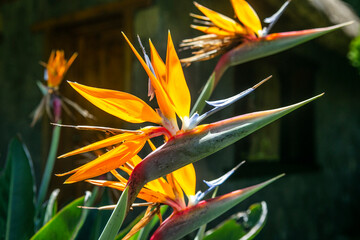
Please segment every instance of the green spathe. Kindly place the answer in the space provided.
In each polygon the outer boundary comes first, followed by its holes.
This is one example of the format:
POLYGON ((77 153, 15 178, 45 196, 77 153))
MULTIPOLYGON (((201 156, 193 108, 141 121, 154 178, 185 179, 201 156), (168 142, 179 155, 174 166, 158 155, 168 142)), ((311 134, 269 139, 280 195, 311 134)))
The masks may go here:
POLYGON ((271 183, 284 175, 279 175, 279 176, 257 185, 240 190, 235 191, 218 197, 207 200, 202 201, 195 205, 191 207, 186 208, 183 210, 175 213, 164 222, 155 232, 151 238, 151 240, 174 239, 174 240, 179 239, 184 236, 200 227, 202 225, 214 219, 230 209, 244 200, 258 191, 271 183))
POLYGON ((346 23, 340 24, 328 27, 311 29, 307 30, 276 33, 270 34, 252 41, 247 41, 242 43, 233 49, 224 54, 219 60, 213 72, 209 78, 205 86, 193 107, 191 111, 192 114, 196 112, 201 113, 206 104, 205 101, 209 99, 213 91, 223 74, 229 67, 237 65, 257 59, 275 54, 286 50, 311 40, 353 23, 351 21, 346 23))
POLYGON ((283 116, 300 107, 322 96, 323 94, 314 97, 296 104, 285 107, 272 110, 258 112, 242 115, 214 123, 210 124, 201 130, 194 129, 194 130, 180 134, 171 139, 155 151, 150 154, 140 163, 136 166, 131 175, 128 182, 127 188, 129 188, 128 197, 128 209, 135 200, 140 190, 146 183, 172 172, 188 164, 195 162, 220 150, 283 116))

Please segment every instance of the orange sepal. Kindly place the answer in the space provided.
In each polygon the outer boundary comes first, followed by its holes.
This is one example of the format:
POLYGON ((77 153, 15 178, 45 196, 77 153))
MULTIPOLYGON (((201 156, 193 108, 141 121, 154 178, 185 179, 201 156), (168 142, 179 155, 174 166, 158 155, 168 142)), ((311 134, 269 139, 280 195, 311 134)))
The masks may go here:
POLYGON ((189 89, 186 82, 180 61, 177 55, 171 36, 170 32, 168 32, 167 52, 166 59, 166 67, 167 79, 166 77, 167 84, 165 89, 173 104, 176 112, 181 119, 185 117, 189 117, 191 100, 189 89))
POLYGON ((133 95, 125 92, 104 89, 91 87, 72 82, 68 82, 72 87, 84 97, 96 106, 108 113, 113 115, 119 118, 132 123, 137 123, 150 122, 158 124, 162 122, 161 118, 150 106, 140 99, 133 95))
POLYGON ((217 27, 200 26, 196 25, 191 25, 192 28, 203 32, 207 34, 214 34, 220 36, 231 36, 235 35, 235 33, 226 31, 217 27))
POLYGON ((251 6, 244 0, 231 0, 231 3, 234 9, 236 15, 240 22, 242 23, 254 33, 259 36, 260 35, 259 33, 262 29, 261 22, 258 16, 251 6))
MULTIPOLYGON (((119 146, 100 156, 94 160, 76 169, 75 173, 64 182, 66 183, 72 183, 91 178, 101 175, 117 168, 136 155, 143 147, 147 139, 138 139, 140 140, 128 141, 125 142, 119 146)), ((67 174, 73 173, 74 170, 67 173, 67 174)))
POLYGON ((57 158, 63 158, 82 153, 96 150, 102 148, 121 143, 122 141, 127 140, 131 137, 138 135, 135 133, 122 133, 124 134, 119 134, 105 139, 94 143, 83 147, 72 151, 68 153, 62 155, 57 158))
POLYGON ((201 5, 194 1, 194 5, 205 15, 209 18, 211 22, 215 24, 216 26, 229 32, 233 32, 239 34, 246 34, 246 30, 238 23, 232 19, 226 16, 207 8, 201 5))
POLYGON ((190 196, 194 196, 195 195, 196 187, 196 175, 195 170, 193 164, 189 164, 177 170, 172 173, 175 179, 188 197, 190 196))
POLYGON ((171 120, 176 121, 176 118, 174 108, 168 96, 159 80, 154 75, 149 68, 145 62, 131 43, 124 33, 122 33, 125 39, 145 70, 150 79, 151 83, 155 90, 156 96, 157 101, 159 106, 162 113, 167 119, 171 120))

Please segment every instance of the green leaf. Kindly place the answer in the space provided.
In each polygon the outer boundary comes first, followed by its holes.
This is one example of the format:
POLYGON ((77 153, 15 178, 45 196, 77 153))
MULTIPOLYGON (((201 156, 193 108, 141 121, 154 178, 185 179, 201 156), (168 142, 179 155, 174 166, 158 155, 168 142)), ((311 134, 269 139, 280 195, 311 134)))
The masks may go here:
POLYGON ((297 31, 278 33, 271 34, 254 41, 247 41, 234 48, 223 55, 219 60, 213 72, 209 78, 191 111, 191 113, 197 112, 201 114, 206 104, 205 101, 209 99, 215 87, 223 75, 229 67, 237 65, 257 59, 272 55, 286 50, 316 38, 352 23, 351 21, 347 23, 341 24, 329 27, 297 31))
POLYGON ((57 202, 56 200, 58 195, 60 191, 60 189, 55 189, 51 194, 48 202, 47 205, 44 217, 43 224, 41 225, 44 225, 56 214, 57 210, 57 202))
POLYGON ((79 206, 88 206, 92 205, 96 195, 96 192, 89 198, 90 193, 87 193, 87 197, 81 197, 77 199, 70 203, 61 210, 30 239, 35 240, 44 240, 50 239, 54 240, 71 239, 75 239, 76 235, 83 224, 89 210, 79 208, 79 206), (83 202, 87 199, 88 201, 83 202))
POLYGON ((205 240, 216 240, 220 239, 233 240, 239 240, 242 236, 246 234, 245 230, 234 219, 232 219, 225 221, 222 225, 217 228, 212 232, 208 235, 203 238, 205 240))
MULTIPOLYGON (((2 189, 2 194, 8 190, 8 199, 2 195, 1 203, 2 207, 7 205, 6 224, 6 231, 2 231, 2 234, 6 232, 5 240, 12 239, 16 240, 21 239, 28 239, 33 235, 34 229, 35 198, 34 172, 33 171, 32 161, 26 148, 17 137, 11 140, 9 147, 9 149, 5 171, 2 175, 2 180, 6 180, 5 184, 9 185, 8 189, 2 189)), ((0 185, 3 188, 4 184, 0 185)))
POLYGON ((127 200, 128 191, 129 187, 126 187, 123 192, 121 196, 106 225, 99 239, 100 240, 110 240, 115 239, 116 236, 120 229, 124 219, 126 215, 128 201, 127 200))
POLYGON ((359 35, 351 41, 349 48, 348 57, 351 62, 352 66, 353 66, 358 69, 358 70, 360 74, 360 35, 359 35))
MULTIPOLYGON (((77 236, 82 226, 83 226, 89 212, 89 210, 87 209, 83 209, 79 220, 74 231, 73 232, 71 239, 72 240, 74 240, 77 236)), ((89 207, 93 205, 96 198, 98 194, 98 189, 99 188, 95 187, 92 193, 88 191, 86 192, 85 199, 85 207, 89 207)))
POLYGON ((11 158, 10 151, 7 157, 3 171, 1 171, 0 176, 0 239, 5 239, 6 227, 7 213, 8 209, 9 195, 10 190, 11 174, 11 163, 10 156, 11 158))
MULTIPOLYGON (((92 222, 92 228, 87 239, 92 240, 98 239, 107 222, 110 217, 112 211, 106 210, 100 212, 96 211, 91 211, 89 217, 88 217, 90 222, 92 222)), ((99 188, 99 192, 101 195, 101 200, 98 206, 104 206, 113 204, 113 203, 110 198, 110 193, 108 188, 99 188)))
POLYGON ((214 229, 207 231, 204 240, 226 239, 229 240, 249 240, 254 238, 260 231, 264 225, 266 221, 267 213, 267 206, 265 202, 255 204, 251 205, 246 212, 240 212, 232 216, 227 220, 222 223, 214 229))
MULTIPOLYGON (((209 222, 222 214, 238 204, 261 189, 283 176, 284 175, 280 175, 263 183, 254 186, 239 190, 211 199, 199 202, 198 204, 187 208, 173 214, 156 230, 152 237, 154 239, 179 239, 190 233, 204 224, 209 222)), ((225 237, 220 239, 226 239, 225 237)))

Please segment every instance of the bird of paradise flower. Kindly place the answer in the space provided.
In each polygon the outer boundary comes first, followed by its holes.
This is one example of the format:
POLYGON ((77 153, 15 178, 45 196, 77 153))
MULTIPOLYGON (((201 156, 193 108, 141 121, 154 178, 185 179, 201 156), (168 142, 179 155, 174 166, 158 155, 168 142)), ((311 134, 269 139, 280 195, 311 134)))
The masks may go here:
MULTIPOLYGON (((106 131, 116 135, 60 156, 60 158, 113 146, 112 149, 86 164, 68 172, 57 175, 62 176, 72 174, 64 183, 72 183, 93 178, 111 171, 115 176, 119 177, 114 171, 124 165, 132 169, 128 180, 122 179, 121 188, 124 192, 119 200, 120 205, 114 211, 121 209, 125 215, 121 215, 121 219, 116 219, 119 228, 124 217, 128 212, 138 195, 143 189, 147 183, 167 175, 175 171, 183 181, 191 181, 194 170, 192 163, 197 161, 225 147, 298 108, 322 96, 322 94, 296 104, 281 108, 241 115, 213 123, 199 125, 205 118, 229 105, 250 93, 267 80, 267 78, 254 86, 234 96, 226 99, 206 102, 213 108, 200 116, 197 112, 190 114, 190 93, 186 83, 180 61, 176 52, 169 32, 168 39, 166 62, 162 60, 150 40, 151 59, 147 56, 143 47, 144 60, 139 54, 124 34, 124 36, 136 56, 149 76, 149 98, 156 96, 159 109, 155 110, 142 100, 128 93, 91 87, 69 81, 72 87, 88 100, 101 109, 119 118, 132 123, 152 122, 161 126, 150 126, 135 130, 116 129, 103 127, 83 126, 69 126, 81 129, 106 131), (148 140, 159 136, 163 136, 165 143, 136 164, 133 160, 148 140), (178 125, 178 117, 181 121, 181 126, 178 125)), ((182 208, 184 204, 177 199, 174 204, 182 209, 165 223, 158 233, 166 239, 169 234, 175 234, 177 238, 206 222, 199 214, 204 216, 205 204, 195 205, 199 207, 182 208), (192 226, 184 225, 186 231, 182 228, 168 232, 169 226, 176 225, 180 222, 190 220, 191 216, 197 217, 197 224, 192 226)), ((245 191, 240 190, 230 194, 227 198, 222 198, 206 203, 212 209, 218 206, 225 211, 238 203, 253 193, 276 179, 276 178, 245 191), (223 208, 225 202, 228 207, 223 208)), ((194 191, 194 184, 180 184, 182 189, 185 193, 194 191)), ((106 226, 101 239, 106 239, 114 234, 106 226)), ((209 212, 212 220, 222 211, 209 212)), ((113 214, 108 223, 112 226, 113 214)), ((149 197, 142 194, 138 196, 149 197)))
MULTIPOLYGON (((189 169, 186 176, 185 176, 183 171, 179 170, 173 172, 166 175, 166 177, 162 177, 147 183, 140 191, 137 197, 147 202, 143 203, 136 203, 132 204, 133 207, 138 206, 149 206, 144 216, 129 232, 123 239, 124 240, 128 239, 147 224, 148 224, 155 215, 158 215, 162 223, 161 213, 159 215, 160 205, 166 205, 171 207, 174 213, 185 211, 196 205, 210 192, 223 183, 234 173, 237 168, 244 163, 244 161, 218 179, 211 181, 203 181, 208 185, 208 189, 204 192, 200 191, 196 192, 196 174, 193 168, 189 169)), ((126 187, 128 180, 124 177, 116 170, 112 170, 111 173, 118 181, 98 180, 85 180, 88 182, 97 186, 108 187, 123 191, 126 187)), ((118 168, 130 176, 135 167, 143 160, 137 155, 118 168)), ((111 209, 115 208, 115 205, 96 208, 100 210, 105 209, 111 209)), ((152 150, 157 149, 150 140, 148 140, 152 150)))
POLYGON ((268 25, 263 27, 257 14, 246 0, 230 0, 236 16, 239 22, 194 2, 195 6, 205 15, 190 14, 195 18, 195 22, 202 24, 204 26, 196 25, 191 25, 191 27, 206 34, 198 37, 183 40, 180 46, 182 51, 189 49, 193 51, 190 57, 181 59, 182 63, 187 66, 194 62, 207 60, 215 57, 221 55, 214 69, 192 109, 192 113, 196 112, 202 112, 205 105, 205 101, 209 99, 215 87, 218 83, 223 75, 229 67, 271 55, 278 53, 328 33, 353 23, 349 22, 328 27, 310 29, 298 31, 293 31, 268 34, 278 20, 290 2, 290 0, 286 1, 278 11, 272 16, 263 20, 268 25))
MULTIPOLYGON (((84 126, 76 126, 80 129, 93 129, 112 132, 118 134, 103 140, 70 152, 59 157, 62 158, 111 146, 115 146, 114 148, 90 162, 71 171, 57 175, 61 176, 72 174, 64 183, 71 183, 95 177, 111 171, 119 167, 138 154, 143 147, 147 140, 159 136, 163 136, 166 141, 189 130, 200 131, 206 126, 204 125, 196 126, 208 116, 225 107, 249 93, 261 84, 265 80, 246 91, 228 99, 218 102, 213 103, 214 108, 208 112, 200 116, 196 113, 190 117, 190 109, 191 99, 189 90, 185 80, 182 68, 174 47, 170 32, 168 36, 167 54, 166 61, 164 63, 150 40, 151 61, 144 51, 145 61, 139 54, 124 34, 126 40, 144 68, 150 79, 149 96, 155 95, 159 107, 156 111, 143 101, 135 96, 128 93, 118 91, 96 88, 87 86, 73 82, 69 82, 72 87, 93 104, 106 112, 126 121, 133 123, 151 122, 160 125, 147 127, 137 130, 128 130, 101 128, 84 126), (182 122, 181 129, 177 124, 177 115, 182 122)), ((192 165, 187 165, 182 170, 186 176, 188 171, 192 171, 192 165)))
POLYGON ((267 36, 272 27, 276 22, 286 8, 290 1, 287 1, 271 18, 267 18, 263 21, 270 24, 268 26, 263 28, 260 20, 257 14, 251 6, 251 5, 244 0, 231 0, 232 7, 239 22, 236 21, 222 14, 205 7, 194 1, 194 4, 205 16, 194 14, 190 15, 195 18, 195 22, 202 24, 204 26, 196 25, 191 25, 191 27, 202 32, 206 33, 206 35, 190 39, 183 40, 180 46, 184 49, 195 49, 194 56, 180 60, 185 64, 189 64, 192 62, 206 60, 222 54, 233 48, 243 42, 248 41, 255 41, 260 38, 267 36))
POLYGON ((78 55, 75 51, 68 61, 65 58, 65 54, 63 50, 53 50, 50 55, 48 62, 40 62, 41 65, 45 67, 44 79, 46 80, 47 84, 45 85, 39 82, 37 84, 43 94, 43 97, 40 103, 33 113, 33 119, 31 125, 34 126, 36 122, 40 119, 42 115, 46 112, 49 117, 52 121, 57 122, 61 119, 61 110, 63 109, 71 116, 71 112, 67 105, 71 106, 74 109, 80 113, 83 117, 88 118, 93 118, 93 116, 87 111, 82 108, 76 103, 65 97, 59 92, 59 87, 64 78, 65 75, 72 64, 78 55))

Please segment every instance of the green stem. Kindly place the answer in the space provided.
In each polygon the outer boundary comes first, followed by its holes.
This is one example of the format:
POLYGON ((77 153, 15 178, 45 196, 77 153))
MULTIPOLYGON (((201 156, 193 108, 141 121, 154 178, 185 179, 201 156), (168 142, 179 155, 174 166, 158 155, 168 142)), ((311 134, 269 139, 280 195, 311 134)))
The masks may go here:
POLYGON ((41 204, 42 204, 45 198, 46 194, 47 193, 55 162, 59 143, 60 135, 60 127, 58 126, 54 126, 53 131, 51 142, 50 149, 42 179, 37 200, 37 202, 36 209, 37 213, 36 217, 40 211, 41 204))

